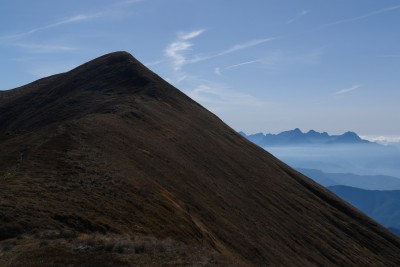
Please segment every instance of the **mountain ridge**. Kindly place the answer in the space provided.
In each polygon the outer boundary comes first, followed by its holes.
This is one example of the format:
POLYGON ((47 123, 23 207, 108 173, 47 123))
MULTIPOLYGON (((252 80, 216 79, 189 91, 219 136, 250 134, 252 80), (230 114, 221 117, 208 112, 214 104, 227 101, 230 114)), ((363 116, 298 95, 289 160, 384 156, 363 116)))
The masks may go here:
MULTIPOLYGON (((383 265, 400 264, 400 240, 386 229, 344 202, 329 191, 286 165, 261 148, 248 141, 207 110, 142 65, 133 60, 129 54, 119 52, 103 56, 70 71, 0 94, 0 186, 3 193, 0 197, 0 242, 8 258, 18 251, 16 260, 31 266, 43 266, 40 262, 54 263, 54 255, 65 255, 65 262, 73 252, 83 261, 87 254, 93 260, 107 258, 118 266, 125 266, 139 260, 157 260, 158 255, 170 264, 179 263, 179 259, 170 257, 169 248, 161 250, 131 254, 125 256, 87 242, 82 245, 80 236, 88 234, 95 243, 100 233, 110 240, 112 235, 129 236, 131 241, 151 237, 155 240, 171 239, 193 248, 199 246, 224 258, 209 264, 222 266, 299 265, 366 264, 372 262, 383 265), (69 233, 80 238, 58 238, 59 244, 41 240, 49 231, 69 233), (95 248, 89 252, 79 248, 83 247, 95 248)), ((184 260, 195 263, 188 253, 184 260)))
POLYGON ((312 130, 303 133, 299 128, 295 128, 294 130, 290 130, 281 132, 277 134, 273 134, 267 133, 266 134, 260 133, 252 134, 248 135, 241 131, 240 134, 249 140, 261 146, 279 146, 302 145, 324 145, 347 144, 377 144, 360 138, 355 132, 348 131, 340 135, 330 135, 326 132, 319 132, 312 130))
MULTIPOLYGON (((54 75, 49 78, 39 80, 27 85, 23 89, 28 92, 24 95, 5 91, 3 98, 9 97, 9 104, 1 107, 0 111, 5 114, 0 122, 4 129, 11 130, 18 127, 19 129, 25 122, 25 128, 34 127, 34 124, 41 124, 36 126, 40 127, 47 123, 51 123, 51 119, 46 117, 57 115, 56 120, 64 120, 77 115, 85 115, 105 109, 107 107, 96 105, 95 101, 100 102, 95 98, 100 98, 108 105, 119 99, 110 97, 114 94, 119 95, 124 95, 131 97, 140 90, 144 90, 143 94, 155 98, 162 98, 178 92, 171 90, 172 86, 165 86, 165 88, 155 90, 153 85, 163 81, 159 76, 150 71, 143 65, 126 52, 115 52, 103 56, 88 62, 70 71, 63 74, 54 75), (27 114, 27 109, 18 102, 10 101, 15 97, 22 102, 30 100, 31 109, 36 110, 42 114, 27 114), (44 83, 52 89, 46 92, 42 92, 36 88, 44 85, 44 83), (20 114, 16 120, 12 119, 12 113, 16 114, 20 114), (104 76, 101 81, 97 80, 96 76, 104 76), (46 101, 52 103, 52 107, 47 107, 46 101), (105 87, 107 91, 100 91, 105 87), (163 91, 168 90, 168 95, 163 91), (20 123, 20 118, 24 119, 20 123), (72 106, 74 109, 68 108, 72 106)), ((187 97, 187 101, 195 102, 187 97)), ((15 91, 22 91, 21 87, 15 91)), ((182 97, 187 96, 182 93, 182 97)))

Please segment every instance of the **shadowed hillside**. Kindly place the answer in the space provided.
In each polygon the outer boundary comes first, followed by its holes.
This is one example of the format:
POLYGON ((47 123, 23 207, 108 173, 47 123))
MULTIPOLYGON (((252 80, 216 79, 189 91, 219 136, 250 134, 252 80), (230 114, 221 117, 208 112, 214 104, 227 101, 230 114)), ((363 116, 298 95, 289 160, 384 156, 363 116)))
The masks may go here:
POLYGON ((350 206, 325 189, 281 162, 234 131, 214 115, 154 74, 125 52, 116 52, 96 59, 69 72, 46 78, 16 89, 0 93, 0 233, 2 260, 13 266, 59 266, 128 266, 133 263, 144 266, 157 266, 161 264, 173 266, 254 265, 310 266, 317 265, 374 265, 389 266, 400 265, 400 240, 390 232, 350 206))
POLYGON ((373 218, 383 225, 389 228, 400 229, 400 190, 383 191, 375 190, 365 190, 358 188, 340 185, 327 187, 333 192, 373 218))

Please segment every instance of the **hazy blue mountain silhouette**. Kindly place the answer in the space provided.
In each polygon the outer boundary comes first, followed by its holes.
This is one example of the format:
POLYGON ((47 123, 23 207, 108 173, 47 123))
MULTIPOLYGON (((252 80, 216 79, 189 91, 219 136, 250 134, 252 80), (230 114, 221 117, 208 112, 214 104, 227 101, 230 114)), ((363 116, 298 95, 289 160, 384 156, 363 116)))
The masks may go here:
POLYGON ((308 169, 298 168, 295 170, 297 170, 315 181, 320 184, 326 187, 329 186, 333 186, 338 185, 340 184, 336 181, 328 177, 327 174, 320 170, 312 169, 308 169))
POLYGON ((388 228, 400 229, 400 190, 385 191, 373 190, 367 190, 340 185, 338 186, 327 187, 340 197, 356 207, 388 228))
POLYGON ((400 236, 400 179, 393 177, 380 175, 378 176, 365 176, 346 173, 325 173, 319 170, 311 169, 296 169, 320 184, 326 187, 335 193, 340 197, 367 214, 385 226, 394 233, 400 236))
POLYGON ((368 190, 400 190, 400 179, 395 177, 383 175, 359 175, 351 173, 327 173, 320 170, 313 169, 297 168, 298 171, 309 177, 318 183, 322 185, 327 187, 332 186, 341 185, 363 189, 368 190))
POLYGON ((252 134, 248 135, 243 132, 240 132, 241 135, 260 146, 278 146, 309 145, 334 144, 376 144, 360 138, 356 133, 349 131, 341 135, 330 135, 326 132, 318 132, 314 130, 311 130, 305 133, 303 133, 299 128, 295 128, 297 129, 282 132, 277 134, 272 134, 268 133, 266 134, 260 133, 252 134))
POLYGON ((399 175, 400 171, 398 161, 400 151, 395 146, 386 146, 364 140, 355 133, 350 131, 340 135, 330 135, 326 132, 318 132, 313 130, 303 133, 300 129, 296 129, 275 134, 266 134, 260 133, 248 135, 240 131, 240 134, 257 145, 263 147, 288 164, 320 184, 330 189, 339 196, 387 227, 394 233, 400 236, 400 179, 395 177, 399 175))

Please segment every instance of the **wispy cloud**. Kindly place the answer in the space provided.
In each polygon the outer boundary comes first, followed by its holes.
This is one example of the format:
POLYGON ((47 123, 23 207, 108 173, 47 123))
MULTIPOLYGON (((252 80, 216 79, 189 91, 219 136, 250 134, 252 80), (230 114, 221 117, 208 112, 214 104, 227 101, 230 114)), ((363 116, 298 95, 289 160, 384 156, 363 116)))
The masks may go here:
POLYGON ((400 144, 400 137, 398 136, 393 136, 375 135, 366 135, 362 136, 359 136, 363 139, 373 142, 375 142, 386 145, 396 144, 400 144))
POLYGON ((211 105, 209 104, 220 106, 218 107, 225 106, 261 106, 265 104, 265 103, 254 97, 250 95, 232 90, 221 85, 215 84, 203 84, 195 87, 193 90, 188 92, 188 95, 197 101, 206 104, 211 105))
POLYGON ((173 61, 174 70, 176 71, 180 69, 186 62, 186 57, 184 56, 184 52, 188 50, 192 47, 193 43, 179 41, 170 44, 165 51, 166 55, 172 59, 173 61))
POLYGON ((310 11, 304 10, 302 10, 302 11, 298 13, 292 18, 286 22, 286 24, 290 24, 294 22, 304 16, 310 13, 310 11))
POLYGON ((263 44, 264 43, 272 41, 278 38, 274 37, 270 37, 272 38, 257 39, 251 40, 247 42, 243 43, 237 44, 223 51, 213 55, 203 56, 195 56, 189 59, 187 59, 187 63, 195 63, 215 58, 233 53, 241 50, 246 49, 263 44))
POLYGON ((59 21, 46 25, 40 27, 34 28, 28 31, 10 35, 0 36, 0 40, 9 40, 18 39, 44 30, 53 28, 69 24, 92 20, 104 16, 106 16, 110 8, 115 7, 128 5, 146 1, 144 0, 126 0, 118 2, 113 5, 109 6, 107 12, 101 12, 86 14, 80 14, 73 16, 61 19, 59 21))
POLYGON ((190 32, 180 33, 178 34, 178 38, 182 40, 189 40, 195 38, 199 36, 205 32, 205 29, 202 29, 198 30, 190 32))
POLYGON ((217 67, 215 68, 214 69, 214 73, 219 76, 222 76, 221 69, 222 68, 217 67))
POLYGON ((232 65, 224 67, 225 68, 220 68, 218 67, 214 69, 215 74, 222 76, 222 72, 226 71, 227 70, 236 68, 247 65, 256 63, 260 63, 260 61, 258 60, 251 60, 253 61, 248 61, 232 65))
POLYGON ((214 73, 220 76, 226 71, 232 69, 241 67, 253 64, 258 64, 267 70, 274 73, 284 71, 293 67, 293 66, 314 65, 318 64, 322 55, 323 55, 323 50, 320 48, 309 52, 300 54, 295 54, 286 52, 279 50, 275 51, 271 51, 260 58, 255 60, 247 61, 223 67, 219 67, 214 69, 214 73))
POLYGON ((360 88, 360 86, 358 85, 354 85, 354 86, 340 90, 336 91, 335 94, 338 95, 345 94, 356 90, 360 88))
MULTIPOLYGON (((169 60, 173 67, 174 73, 178 78, 171 80, 171 83, 176 84, 189 78, 194 76, 182 71, 182 67, 188 64, 192 64, 223 56, 242 50, 251 48, 277 39, 275 37, 259 39, 255 39, 234 45, 229 48, 218 53, 203 56, 195 55, 189 52, 192 51, 194 45, 193 40, 203 34, 207 30, 201 29, 188 32, 182 32, 177 34, 176 40, 171 43, 164 49, 164 53, 169 60)), ((222 76, 222 72, 226 70, 258 62, 255 60, 253 61, 243 62, 222 68, 215 68, 214 72, 218 75, 222 76)))
POLYGON ((102 14, 98 13, 96 14, 82 14, 67 18, 58 22, 57 22, 38 29, 45 29, 59 26, 63 25, 77 22, 90 20, 98 17, 102 14))
POLYGON ((395 10, 400 9, 400 5, 396 5, 396 6, 389 7, 374 11, 366 14, 351 18, 340 20, 333 22, 321 25, 321 28, 323 28, 340 24, 356 21, 364 19, 377 15, 395 10))
POLYGON ((252 64, 260 62, 259 60, 251 60, 253 61, 248 61, 232 65, 226 67, 223 69, 230 69, 240 67, 246 65, 252 64))
POLYGON ((23 43, 16 44, 17 47, 28 50, 32 53, 53 53, 71 51, 78 50, 78 48, 74 47, 59 45, 46 45, 40 44, 24 43, 23 43))
POLYGON ((248 42, 237 44, 228 49, 217 54, 216 56, 220 56, 228 54, 241 50, 249 48, 260 45, 261 44, 272 41, 278 38, 274 37, 270 37, 272 38, 257 39, 248 41, 248 42))
POLYGON ((0 40, 11 39, 17 39, 36 33, 44 30, 53 28, 69 24, 74 23, 91 20, 96 18, 100 16, 101 14, 102 13, 98 13, 96 14, 82 14, 63 19, 57 22, 43 26, 32 29, 28 31, 12 35, 2 36, 1 35, 0 40))
POLYGON ((177 40, 168 45, 164 52, 165 52, 166 56, 170 58, 172 61, 173 66, 175 71, 177 71, 181 69, 183 65, 185 65, 188 61, 185 55, 185 54, 189 49, 190 51, 193 44, 190 40, 195 38, 199 36, 206 31, 202 29, 200 30, 196 30, 191 32, 183 33, 178 34, 178 36, 177 40))

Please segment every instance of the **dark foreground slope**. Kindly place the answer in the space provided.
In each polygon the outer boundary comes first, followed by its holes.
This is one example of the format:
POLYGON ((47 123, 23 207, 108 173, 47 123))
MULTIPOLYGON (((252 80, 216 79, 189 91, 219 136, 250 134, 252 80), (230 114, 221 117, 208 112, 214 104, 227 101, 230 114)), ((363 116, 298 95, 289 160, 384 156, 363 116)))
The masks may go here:
POLYGON ((284 266, 341 265, 373 265, 392 266, 400 264, 400 239, 326 190, 287 166, 260 148, 250 143, 209 112, 144 67, 127 53, 118 52, 96 59, 69 72, 40 80, 20 88, 0 93, 0 238, 2 242, 2 261, 15 266, 64 266, 82 266, 169 265, 280 265, 284 266))

